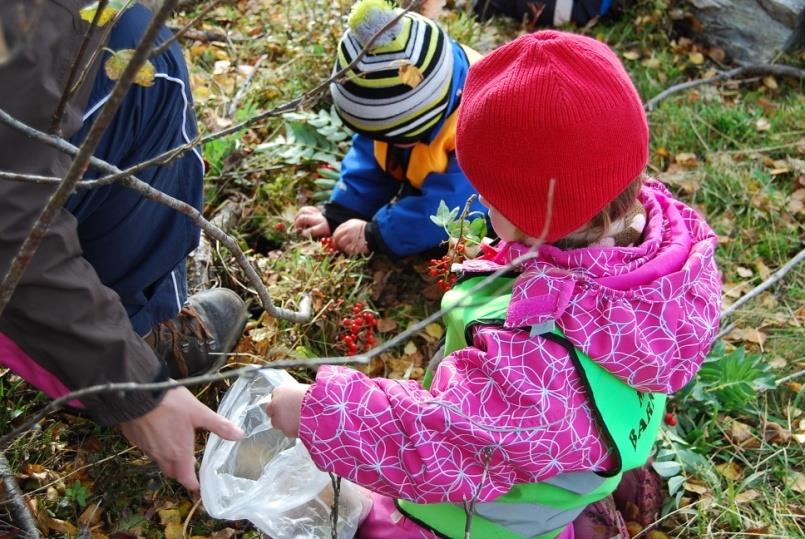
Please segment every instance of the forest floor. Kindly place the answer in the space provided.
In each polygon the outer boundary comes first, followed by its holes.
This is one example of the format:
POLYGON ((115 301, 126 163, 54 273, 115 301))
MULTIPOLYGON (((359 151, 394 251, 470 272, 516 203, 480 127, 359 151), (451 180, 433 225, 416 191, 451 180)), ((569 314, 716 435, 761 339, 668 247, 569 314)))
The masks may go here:
MULTIPOLYGON (((675 419, 664 426, 658 445, 657 468, 668 481, 669 501, 654 530, 643 530, 641 537, 805 537, 805 418, 801 375, 805 361, 805 263, 789 273, 784 280, 738 309, 698 379, 668 406, 675 419)), ((261 316, 258 302, 229 253, 213 246, 212 284, 234 288, 249 302, 253 316, 229 366, 269 362, 274 358, 341 355, 337 337, 343 319, 357 302, 376 313, 380 342, 437 310, 440 291, 426 275, 427 260, 391 261, 379 256, 349 259, 292 233, 292 217, 299 206, 314 203, 320 188, 315 182, 343 157, 349 138, 324 97, 303 110, 206 145, 206 216, 214 216, 224 204, 237 203, 237 223, 231 230, 257 267, 277 303, 294 308, 304 291, 314 295, 314 318, 309 324, 295 325, 261 316)), ((805 97, 801 82, 768 76, 703 86, 671 95, 649 114, 651 130, 650 173, 659 177, 681 198, 705 215, 720 237, 717 259, 723 272, 725 308, 760 283, 802 250, 805 195, 805 97)), ((111 430, 69 413, 57 413, 40 422, 37 429, 17 440, 6 454, 47 536, 124 537, 260 537, 247 522, 216 522, 179 484, 162 478, 156 467, 111 430)), ((300 96, 328 77, 350 2, 243 0, 211 10, 201 28, 210 34, 227 32, 225 40, 184 40, 200 129, 210 133, 300 96)), ((661 0, 643 0, 618 17, 578 30, 611 44, 618 51, 645 101, 677 82, 707 77, 725 68, 723 51, 706 47, 679 33, 673 19, 681 16, 661 0)), ((374 375, 419 379, 443 329, 434 324, 363 369, 374 375)), ((529 29, 506 19, 480 24, 461 8, 445 10, 439 20, 454 38, 484 53, 529 29)), ((46 402, 43 396, 6 370, 0 376, 0 423, 15 425, 46 402)), ((193 388, 203 401, 215 408, 229 383, 193 388)), ((299 380, 311 380, 312 370, 296 369, 299 380)), ((172 23, 177 28, 195 14, 188 11, 172 23)), ((787 57, 780 62, 802 66, 804 57, 787 57)), ((198 435, 199 457, 206 437, 198 435)))

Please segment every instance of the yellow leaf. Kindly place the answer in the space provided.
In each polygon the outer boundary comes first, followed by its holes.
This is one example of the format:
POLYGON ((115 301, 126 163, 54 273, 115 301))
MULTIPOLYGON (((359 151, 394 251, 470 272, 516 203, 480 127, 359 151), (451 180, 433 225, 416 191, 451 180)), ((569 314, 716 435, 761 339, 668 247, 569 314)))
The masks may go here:
POLYGON ((165 539, 184 539, 183 526, 181 522, 169 522, 164 529, 164 535, 165 539))
POLYGON ((689 168, 695 168, 698 164, 698 160, 697 156, 693 153, 684 152, 676 155, 675 158, 676 163, 684 167, 689 168))
POLYGON ((404 348, 404 354, 408 355, 412 355, 416 353, 417 352, 417 348, 416 344, 412 341, 409 341, 404 348))
POLYGON ((420 70, 414 65, 409 62, 403 62, 399 67, 399 75, 402 82, 412 88, 416 88, 423 80, 423 76, 420 70))
POLYGON ((742 471, 741 467, 734 462, 729 462, 716 465, 716 469, 722 476, 731 481, 736 481, 741 477, 742 471))
POLYGON ((70 523, 63 520, 58 519, 54 518, 49 518, 48 523, 48 527, 52 530, 56 531, 62 534, 69 536, 75 536, 79 533, 77 527, 70 523))
POLYGON ((689 55, 689 61, 695 65, 701 65, 704 61, 704 56, 702 53, 698 52, 691 52, 689 55))
POLYGON ((157 511, 160 519, 160 523, 164 526, 166 526, 171 523, 181 523, 181 512, 177 509, 162 509, 157 511))
POLYGON ((437 323, 432 323, 426 326, 425 331, 427 334, 435 339, 439 339, 444 335, 444 331, 441 325, 437 323))
POLYGON ((778 85, 774 76, 770 75, 763 78, 763 84, 768 88, 773 90, 778 88, 778 85))
MULTIPOLYGON (((119 80, 130 61, 134 53, 134 49, 124 49, 119 51, 115 51, 107 60, 104 66, 107 76, 112 80, 119 80)), ((152 86, 154 82, 155 70, 153 64, 147 60, 139 69, 134 78, 134 83, 145 87, 152 86)))
POLYGON ((95 503, 87 506, 78 519, 79 524, 85 527, 90 527, 99 523, 103 513, 99 503, 95 503))
MULTIPOLYGON (((108 5, 101 11, 97 24, 100 27, 105 26, 115 15, 119 10, 108 5)), ((98 7, 98 2, 96 2, 80 10, 80 17, 84 20, 91 24, 94 19, 98 7)))
POLYGON ((786 486, 796 492, 801 493, 805 492, 805 475, 801 472, 795 472, 788 474, 785 480, 786 486))

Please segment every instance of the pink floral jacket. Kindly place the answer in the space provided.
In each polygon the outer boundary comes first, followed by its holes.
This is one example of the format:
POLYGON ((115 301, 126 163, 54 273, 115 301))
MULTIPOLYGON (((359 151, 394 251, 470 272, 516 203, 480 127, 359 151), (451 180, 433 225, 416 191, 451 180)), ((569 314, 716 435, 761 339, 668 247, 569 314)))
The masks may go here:
MULTIPOLYGON (((507 492, 514 484, 541 481, 565 472, 605 470, 613 464, 590 411, 585 392, 565 350, 560 346, 520 328, 553 319, 569 340, 610 372, 639 390, 672 393, 692 379, 711 345, 719 325, 721 278, 713 257, 717 238, 707 224, 690 208, 673 198, 660 183, 652 180, 639 194, 648 214, 644 240, 638 247, 591 247, 564 251, 549 245, 540 246, 536 257, 522 264, 504 326, 479 326, 473 333, 473 345, 455 352, 440 362, 429 391, 415 381, 372 379, 349 368, 322 367, 303 400, 299 435, 317 465, 384 495, 425 503, 456 502, 473 498, 486 502, 507 492)), ((505 244, 492 259, 465 262, 465 272, 496 270, 528 249, 521 244, 505 244)))

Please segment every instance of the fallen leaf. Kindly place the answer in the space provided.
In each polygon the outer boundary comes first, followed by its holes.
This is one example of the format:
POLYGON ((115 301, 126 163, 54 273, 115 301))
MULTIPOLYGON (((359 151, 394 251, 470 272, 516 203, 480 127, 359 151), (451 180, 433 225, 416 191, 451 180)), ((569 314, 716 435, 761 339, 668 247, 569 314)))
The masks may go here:
POLYGON ((779 357, 775 357, 769 362, 769 366, 774 369, 781 369, 787 366, 787 361, 783 358, 779 357))
POLYGON ((773 90, 778 88, 778 85, 774 76, 770 75, 763 77, 763 84, 768 88, 773 90))
POLYGON ((162 509, 158 510, 158 514, 160 519, 160 523, 164 526, 170 523, 175 522, 181 522, 181 514, 179 510, 171 508, 172 509, 162 509))
MULTIPOLYGON (((115 52, 109 56, 104 65, 105 72, 109 79, 114 80, 118 80, 122 75, 129 63, 134 53, 134 49, 124 49, 115 52)), ((155 69, 152 63, 147 59, 135 75, 133 82, 141 86, 148 87, 154 85, 155 69)))
POLYGON ((708 488, 704 484, 697 480, 693 479, 684 482, 683 486, 686 491, 692 492, 697 494, 702 495, 706 494, 710 492, 708 488))
POLYGON ((164 539, 184 539, 183 526, 181 522, 169 522, 164 529, 164 539))
POLYGON ((647 538, 648 539, 670 539, 668 535, 667 536, 664 532, 657 530, 653 530, 648 533, 647 538))
POLYGON ((736 341, 749 342, 763 346, 768 338, 768 335, 755 328, 736 328, 727 335, 728 340, 736 341))
POLYGON ((224 528, 224 529, 216 531, 211 534, 209 539, 230 539, 235 536, 238 532, 237 530, 230 528, 224 528))
POLYGON ((628 60, 636 60, 640 58, 640 54, 639 52, 634 50, 631 50, 624 53, 623 52, 623 57, 628 60))
POLYGON ((719 63, 723 63, 726 57, 726 54, 724 50, 718 47, 710 47, 707 53, 710 58, 715 61, 719 63))
POLYGON ((729 462, 725 463, 722 463, 715 466, 716 469, 722 476, 731 481, 737 481, 741 477, 742 473, 742 469, 737 463, 733 462, 729 462))
POLYGON ((777 444, 787 444, 791 439, 791 432, 775 422, 770 421, 766 423, 764 434, 764 438, 768 443, 777 444))
POLYGON ((405 345, 404 350, 404 354, 407 355, 412 355, 416 353, 417 352, 417 348, 416 344, 412 341, 410 341, 405 345))
POLYGON ((785 483, 787 487, 796 492, 801 493, 805 492, 805 475, 801 472, 797 471, 795 472, 791 472, 786 476, 785 483))
POLYGON ((767 131, 771 129, 771 125, 769 121, 767 119, 763 118, 758 118, 760 119, 756 120, 755 125, 756 130, 760 132, 767 131))
POLYGON ((700 65, 704 63, 704 56, 702 53, 698 52, 691 52, 688 57, 689 57, 690 62, 694 64, 695 65, 700 65))
POLYGON ((48 521, 48 527, 52 530, 56 531, 62 534, 69 536, 76 536, 78 533, 78 528, 69 522, 51 517, 48 521))
POLYGON ((78 519, 78 522, 84 527, 91 527, 98 524, 100 522, 103 512, 102 508, 100 507, 100 503, 95 503, 87 506, 78 519))
POLYGON ((694 168, 698 166, 698 157, 693 153, 683 152, 675 155, 675 162, 687 168, 694 168))
POLYGON ((736 272, 740 277, 745 278, 753 277, 754 273, 751 269, 742 266, 738 266, 736 269, 736 272))
POLYGON ((425 328, 425 332, 431 337, 438 340, 444 335, 444 330, 439 323, 430 323, 425 328))
POLYGON ((380 332, 389 332, 394 330, 398 327, 396 321, 390 318, 382 318, 378 319, 376 328, 380 332))
POLYGON ((730 424, 730 429, 728 435, 728 437, 732 442, 742 446, 747 444, 748 442, 753 441, 757 442, 757 440, 753 434, 749 426, 737 420, 733 420, 730 424))
POLYGON ((402 82, 412 88, 415 88, 422 82, 423 78, 422 72, 414 65, 407 61, 400 64, 399 69, 399 76, 402 82))
POLYGON ((755 499, 759 497, 760 493, 754 489, 750 489, 740 493, 735 497, 735 503, 737 504, 746 503, 755 499))

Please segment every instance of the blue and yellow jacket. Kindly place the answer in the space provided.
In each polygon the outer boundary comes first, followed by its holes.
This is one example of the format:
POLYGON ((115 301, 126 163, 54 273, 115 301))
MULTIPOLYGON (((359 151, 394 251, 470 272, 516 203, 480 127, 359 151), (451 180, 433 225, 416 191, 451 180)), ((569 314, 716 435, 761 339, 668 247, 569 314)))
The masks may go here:
MULTIPOLYGON (((461 94, 469 66, 480 54, 453 42, 454 69, 447 117, 434 128, 427 139, 409 148, 400 148, 359 135, 354 136, 352 146, 341 164, 341 176, 324 211, 331 231, 350 218, 360 218, 371 222, 366 228, 366 237, 370 250, 398 256, 402 256, 425 252, 437 247, 447 239, 446 232, 429 220, 443 199, 450 208, 463 207, 469 197, 476 192, 457 164, 455 152, 455 131, 461 94)), ((485 208, 476 200, 470 210, 486 212, 485 208)))

